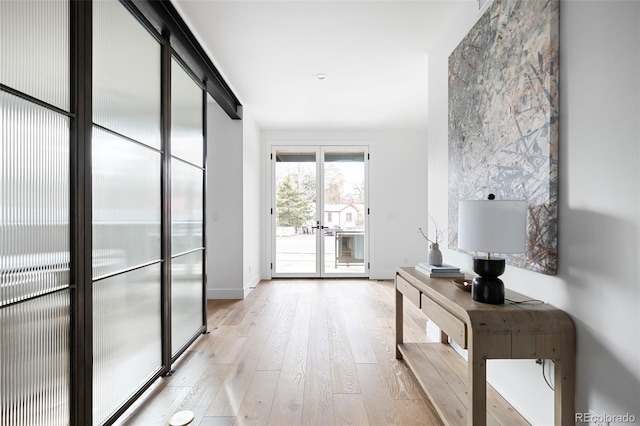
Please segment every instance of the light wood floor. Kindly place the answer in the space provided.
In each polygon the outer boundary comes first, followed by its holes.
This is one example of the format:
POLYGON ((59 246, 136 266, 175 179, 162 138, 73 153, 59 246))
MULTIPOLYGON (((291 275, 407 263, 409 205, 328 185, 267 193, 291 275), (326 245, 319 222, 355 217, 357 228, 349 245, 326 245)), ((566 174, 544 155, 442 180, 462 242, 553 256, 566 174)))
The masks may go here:
MULTIPOLYGON (((214 425, 442 425, 434 409, 407 366, 395 359, 394 336, 394 289, 392 281, 346 280, 274 280, 261 282, 244 301, 208 301, 208 326, 211 334, 202 335, 174 366, 175 375, 159 380, 117 423, 124 425, 166 425, 171 415, 179 410, 192 410, 195 414, 193 425, 209 426, 214 425)), ((425 342, 425 316, 409 303, 405 303, 405 340, 416 342, 425 342)))

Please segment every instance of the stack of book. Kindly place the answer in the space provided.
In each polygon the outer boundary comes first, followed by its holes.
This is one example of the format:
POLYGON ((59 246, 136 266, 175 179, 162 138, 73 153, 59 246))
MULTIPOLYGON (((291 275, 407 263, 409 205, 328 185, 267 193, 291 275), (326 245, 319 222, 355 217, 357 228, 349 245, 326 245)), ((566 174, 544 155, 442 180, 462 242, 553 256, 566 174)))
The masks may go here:
POLYGON ((461 269, 453 265, 443 264, 439 266, 431 265, 427 263, 420 263, 415 266, 415 268, 417 271, 429 277, 434 278, 464 278, 464 273, 459 270, 461 269))

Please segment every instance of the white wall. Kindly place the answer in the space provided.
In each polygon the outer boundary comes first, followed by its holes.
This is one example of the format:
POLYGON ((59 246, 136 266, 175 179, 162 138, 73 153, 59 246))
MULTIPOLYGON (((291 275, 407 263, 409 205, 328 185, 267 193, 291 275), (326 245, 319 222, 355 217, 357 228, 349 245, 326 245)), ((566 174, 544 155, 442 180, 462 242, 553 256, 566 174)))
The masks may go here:
MULTIPOLYGON (((273 145, 368 145, 371 158, 369 165, 370 246, 371 279, 391 279, 394 275, 395 268, 400 265, 413 265, 419 261, 426 261, 427 245, 416 230, 420 226, 425 227, 428 219, 426 185, 427 176, 426 153, 426 130, 347 130, 343 131, 315 130, 262 130, 262 138, 264 146, 263 199, 264 212, 269 210, 271 201, 270 174, 268 155, 273 145)), ((271 225, 269 216, 265 215, 263 222, 263 278, 271 277, 268 267, 271 261, 271 225)))
POLYGON ((212 299, 240 299, 244 298, 243 248, 243 121, 232 119, 210 98, 207 107, 207 174, 207 204, 206 208, 207 240, 207 298, 212 299))
MULTIPOLYGON (((577 328, 577 412, 586 412, 591 409, 600 414, 634 414, 640 422, 640 283, 638 279, 640 251, 640 2, 614 1, 572 1, 561 2, 560 37, 560 136, 559 273, 554 277, 508 267, 503 279, 508 287, 561 308, 571 315, 577 328)), ((429 55, 429 197, 430 213, 443 222, 447 220, 447 184, 447 57, 479 17, 475 3, 467 2, 453 25, 429 55)), ((553 395, 544 383, 540 368, 532 361, 489 361, 489 380, 535 425, 553 424, 553 395)), ((445 260, 472 270, 471 257, 454 251, 444 250, 445 260)))
POLYGON ((243 253, 243 283, 244 295, 248 293, 249 289, 256 286, 260 280, 261 266, 261 258, 262 218, 265 212, 261 208, 261 202, 262 152, 261 148, 260 131, 251 115, 250 108, 244 108, 243 113, 243 253))
POLYGON ((260 208, 261 174, 261 147, 260 132, 248 108, 243 108, 243 120, 232 120, 215 102, 209 100, 207 116, 208 167, 207 231, 208 235, 208 272, 207 297, 211 299, 243 299, 260 280, 261 262, 261 225, 262 217, 260 208))

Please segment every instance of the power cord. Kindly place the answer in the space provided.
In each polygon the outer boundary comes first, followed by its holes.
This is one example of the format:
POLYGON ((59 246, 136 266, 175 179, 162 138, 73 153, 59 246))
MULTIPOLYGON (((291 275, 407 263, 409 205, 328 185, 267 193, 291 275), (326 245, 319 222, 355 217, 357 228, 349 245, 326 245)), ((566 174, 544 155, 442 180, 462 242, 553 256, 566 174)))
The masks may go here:
MULTIPOLYGON (((546 361, 545 359, 539 359, 535 362, 540 365, 541 365, 542 369, 542 374, 545 381, 547 385, 552 391, 554 390, 554 386, 550 383, 550 377, 549 379, 547 378, 545 369, 546 361)), ((554 362, 553 360, 550 361, 554 362)))
POLYGON ((505 301, 507 301, 512 304, 525 304, 529 303, 538 304, 544 304, 545 302, 541 300, 537 299, 531 299, 519 301, 515 301, 507 298, 505 298, 505 301))

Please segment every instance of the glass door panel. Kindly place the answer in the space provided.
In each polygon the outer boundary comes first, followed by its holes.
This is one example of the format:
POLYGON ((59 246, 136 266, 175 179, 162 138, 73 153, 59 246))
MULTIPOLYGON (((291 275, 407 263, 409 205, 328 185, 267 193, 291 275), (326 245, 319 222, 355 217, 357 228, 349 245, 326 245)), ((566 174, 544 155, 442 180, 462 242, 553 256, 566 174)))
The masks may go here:
POLYGON ((367 257, 366 230, 367 216, 365 150, 361 148, 351 149, 326 147, 322 149, 323 163, 323 188, 322 205, 323 217, 321 221, 325 227, 323 231, 323 247, 322 276, 363 276, 367 274, 366 261, 367 257))
POLYGON ((92 294, 93 346, 92 359, 93 425, 111 424, 112 417, 163 367, 162 352, 162 323, 163 307, 161 300, 163 251, 162 246, 162 201, 161 105, 161 46, 121 2, 115 1, 93 1, 92 29, 93 33, 92 115, 94 124, 92 136, 92 173, 93 273, 92 294))
POLYGON ((274 191, 275 195, 273 216, 274 226, 274 257, 273 274, 280 276, 318 276, 319 270, 318 250, 317 225, 318 220, 316 212, 317 190, 317 154, 316 149, 310 150, 275 150, 274 191))
POLYGON ((71 285, 80 286, 71 273, 73 214, 71 209, 72 189, 74 184, 71 158, 70 63, 70 2, 0 1, 0 375, 0 425, 68 425, 73 408, 70 370, 73 354, 70 338, 73 334, 71 285))
POLYGON ((366 149, 362 147, 312 147, 298 148, 289 147, 273 150, 274 181, 273 246, 274 258, 272 276, 277 277, 356 277, 368 277, 367 259, 368 253, 367 236, 366 161, 366 149))

